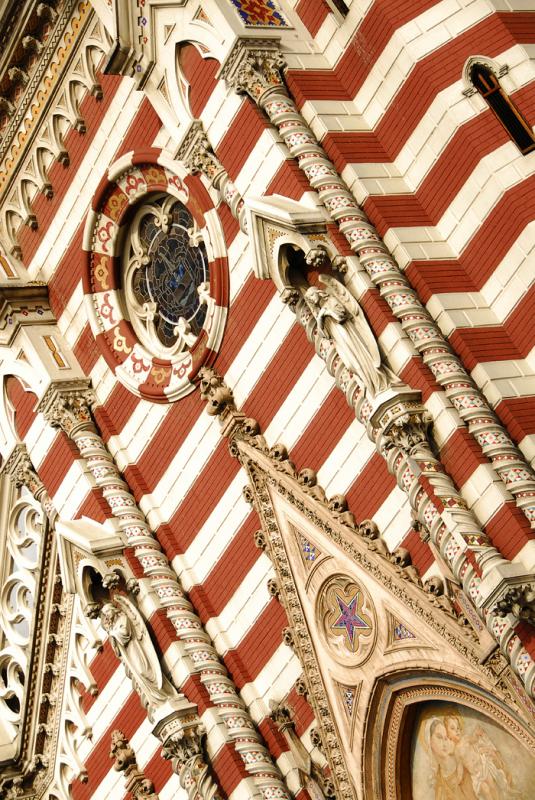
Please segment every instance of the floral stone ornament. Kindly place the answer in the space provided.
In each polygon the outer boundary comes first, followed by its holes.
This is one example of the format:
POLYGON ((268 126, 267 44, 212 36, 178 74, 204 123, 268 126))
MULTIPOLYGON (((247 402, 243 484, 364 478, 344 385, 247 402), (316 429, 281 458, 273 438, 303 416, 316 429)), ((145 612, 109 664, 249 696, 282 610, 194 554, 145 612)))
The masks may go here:
POLYGON ((138 396, 157 402, 171 402, 179 399, 193 390, 195 378, 201 366, 213 363, 221 342, 227 316, 228 296, 228 266, 222 229, 217 212, 199 178, 190 175, 180 163, 164 157, 159 150, 153 149, 124 157, 112 167, 101 183, 86 223, 84 242, 86 257, 84 288, 90 324, 100 350, 119 381, 138 396))

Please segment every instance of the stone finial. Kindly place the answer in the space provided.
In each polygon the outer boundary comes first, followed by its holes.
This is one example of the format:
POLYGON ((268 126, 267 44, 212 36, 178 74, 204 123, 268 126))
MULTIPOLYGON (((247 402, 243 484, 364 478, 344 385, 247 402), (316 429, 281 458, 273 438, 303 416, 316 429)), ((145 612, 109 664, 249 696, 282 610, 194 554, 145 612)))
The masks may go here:
POLYGON ((495 613, 501 617, 505 617, 510 613, 519 620, 535 625, 535 584, 528 584, 512 587, 497 604, 495 608, 495 613))
POLYGON ((114 769, 118 771, 125 771, 128 767, 136 764, 136 757, 134 752, 130 745, 129 741, 121 730, 116 729, 112 732, 111 737, 110 758, 114 759, 114 769))
POLYGON ((207 404, 207 414, 221 416, 226 409, 235 410, 234 400, 232 391, 227 385, 222 377, 214 370, 208 367, 204 367, 199 371, 200 379, 200 389, 201 397, 207 404))

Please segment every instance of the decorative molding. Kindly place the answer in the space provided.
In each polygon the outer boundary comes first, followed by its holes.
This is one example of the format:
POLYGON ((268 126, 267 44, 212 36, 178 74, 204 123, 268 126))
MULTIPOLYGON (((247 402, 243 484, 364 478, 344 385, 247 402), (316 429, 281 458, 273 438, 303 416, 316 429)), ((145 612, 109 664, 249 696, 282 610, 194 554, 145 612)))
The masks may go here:
POLYGON ((197 120, 192 122, 185 137, 177 151, 176 158, 183 163, 192 174, 201 173, 210 183, 229 207, 234 217, 238 220, 241 230, 246 232, 247 228, 244 200, 224 167, 214 152, 210 144, 201 122, 197 120))
POLYGON ((102 98, 102 90, 96 79, 96 69, 108 47, 108 39, 104 28, 92 12, 90 3, 69 2, 64 6, 56 25, 41 54, 38 68, 27 83, 23 100, 11 117, 9 126, 0 144, 0 195, 3 199, 1 221, 8 237, 9 252, 14 255, 21 254, 16 235, 23 223, 36 228, 37 220, 31 209, 32 203, 39 191, 51 198, 53 192, 48 175, 51 165, 56 162, 68 165, 69 157, 64 145, 64 137, 72 127, 82 134, 86 129, 80 113, 80 103, 87 94, 102 98))
POLYGON ((170 760, 174 772, 179 775, 181 786, 188 792, 188 800, 222 800, 223 797, 216 782, 211 774, 204 755, 203 747, 204 729, 198 718, 192 714, 189 708, 185 707, 157 725, 153 732, 161 739, 163 750, 163 757, 170 760))
POLYGON ((501 617, 505 617, 510 614, 520 621, 527 622, 535 626, 535 583, 517 586, 508 590, 504 596, 496 605, 495 613, 501 617))

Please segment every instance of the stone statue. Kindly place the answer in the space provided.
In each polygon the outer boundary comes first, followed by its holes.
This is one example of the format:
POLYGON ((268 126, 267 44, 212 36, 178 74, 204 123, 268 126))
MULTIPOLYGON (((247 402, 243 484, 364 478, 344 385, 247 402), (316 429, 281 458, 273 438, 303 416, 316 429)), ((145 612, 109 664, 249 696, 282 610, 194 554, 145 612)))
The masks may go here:
POLYGON ((400 380, 382 363, 381 355, 374 334, 369 326, 357 301, 338 280, 330 276, 322 274, 319 279, 325 285, 326 291, 315 287, 309 287, 305 294, 305 300, 315 317, 320 335, 333 341, 343 363, 359 380, 363 389, 372 397, 387 389, 393 384, 399 384, 400 380))
POLYGON ((115 595, 113 602, 105 603, 100 612, 100 617, 103 627, 107 632, 114 652, 124 665, 125 671, 139 695, 150 719, 154 710, 169 700, 170 693, 167 689, 167 682, 162 673, 158 656, 153 645, 143 619, 135 607, 126 597, 115 595))

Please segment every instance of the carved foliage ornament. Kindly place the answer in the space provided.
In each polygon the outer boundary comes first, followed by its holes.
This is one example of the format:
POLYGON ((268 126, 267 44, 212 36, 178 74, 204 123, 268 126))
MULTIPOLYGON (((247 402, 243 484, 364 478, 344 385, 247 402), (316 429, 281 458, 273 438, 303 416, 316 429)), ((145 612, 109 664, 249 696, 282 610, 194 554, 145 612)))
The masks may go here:
POLYGON ((138 396, 157 402, 170 402, 181 398, 193 389, 195 376, 202 365, 211 363, 217 354, 226 321, 228 298, 228 267, 222 229, 217 213, 200 179, 191 175, 178 163, 164 158, 157 149, 130 156, 130 162, 110 171, 115 177, 102 184, 86 223, 85 240, 88 244, 84 290, 90 297, 90 321, 97 344, 119 380, 138 396))

